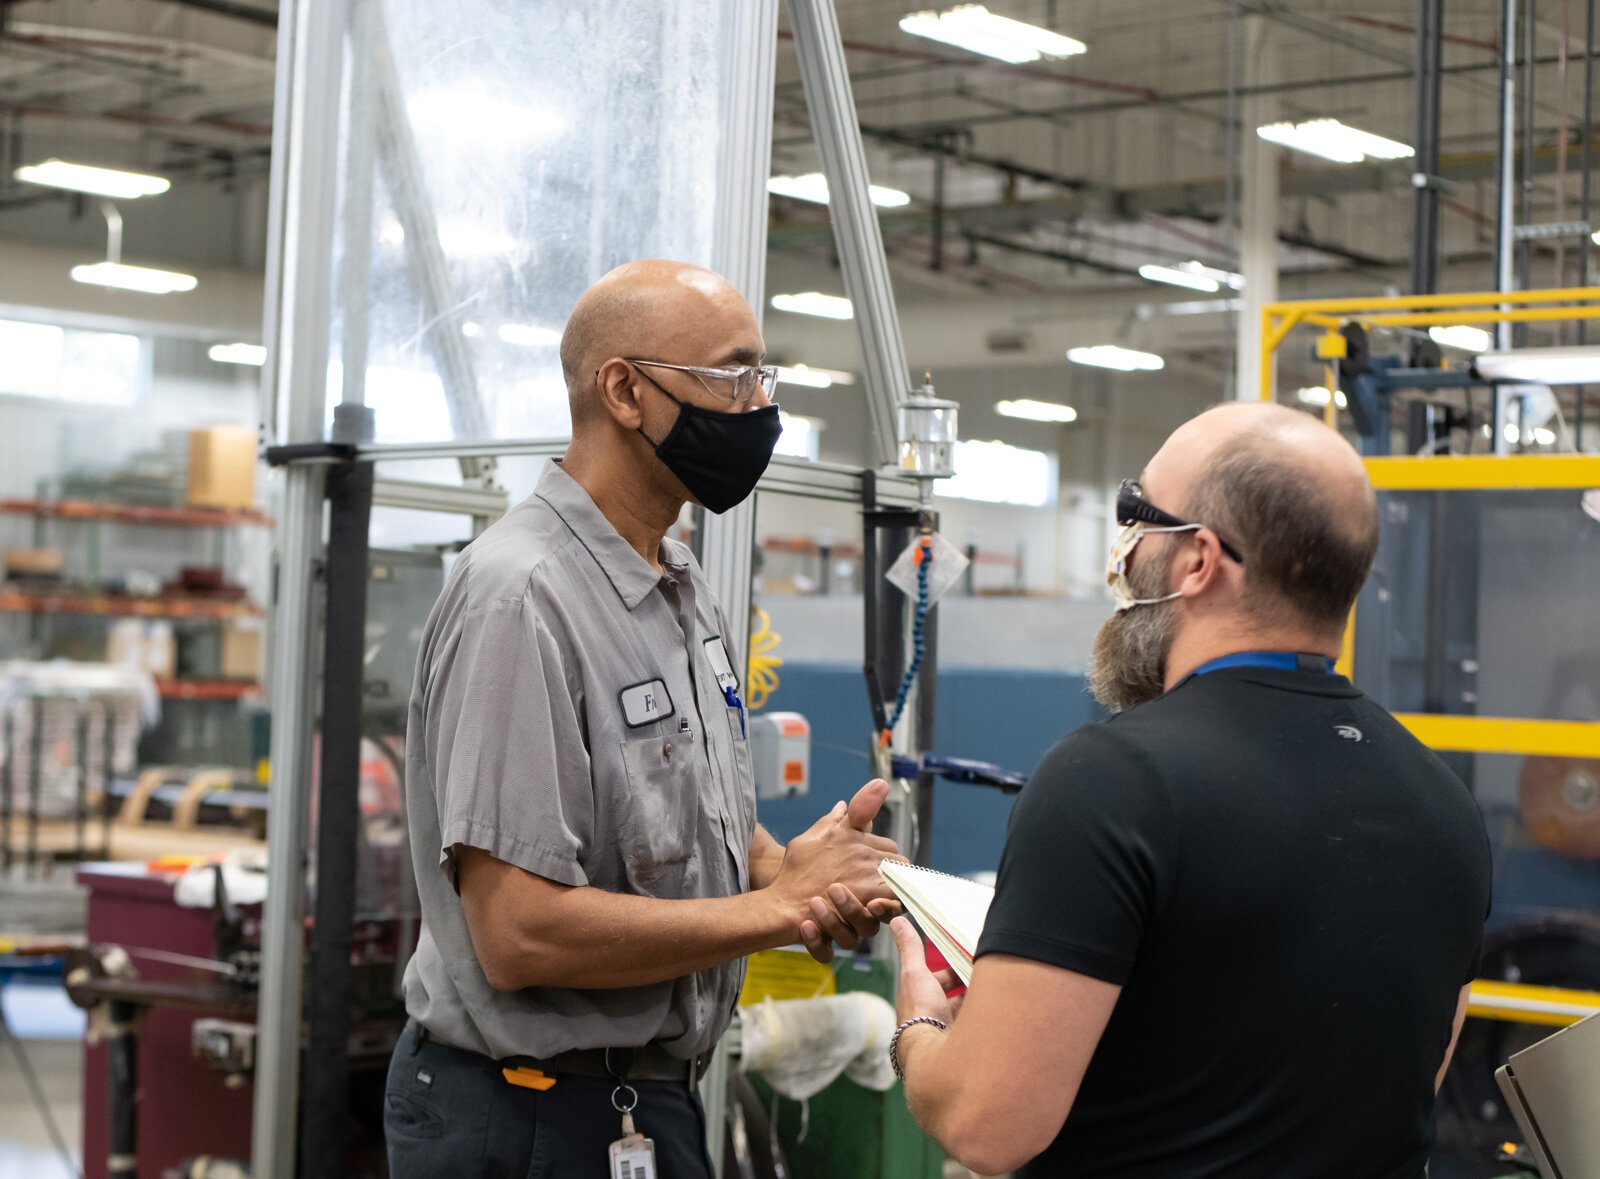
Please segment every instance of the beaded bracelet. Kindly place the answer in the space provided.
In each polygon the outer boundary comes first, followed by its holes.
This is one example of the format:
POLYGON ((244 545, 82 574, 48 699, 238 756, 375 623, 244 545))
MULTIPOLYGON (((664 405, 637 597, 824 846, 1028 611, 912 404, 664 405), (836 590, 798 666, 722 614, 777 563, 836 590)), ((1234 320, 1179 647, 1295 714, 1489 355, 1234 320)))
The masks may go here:
POLYGON ((933 1025, 942 1031, 947 1030, 947 1023, 930 1016, 917 1016, 902 1022, 895 1030, 891 1038, 888 1051, 891 1065, 897 1078, 904 1081, 904 1074, 898 1055, 898 1045, 902 1035, 907 1029, 916 1024, 923 1023, 933 1025))

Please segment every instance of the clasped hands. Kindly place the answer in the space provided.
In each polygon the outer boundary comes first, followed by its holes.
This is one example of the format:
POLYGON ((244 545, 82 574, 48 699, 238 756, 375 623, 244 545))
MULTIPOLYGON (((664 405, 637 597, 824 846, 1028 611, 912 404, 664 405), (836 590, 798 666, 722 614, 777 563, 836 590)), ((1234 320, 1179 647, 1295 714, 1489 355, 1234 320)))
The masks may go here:
POLYGON ((794 916, 800 940, 816 961, 831 962, 835 945, 849 951, 877 932, 881 923, 901 913, 900 904, 878 874, 878 865, 886 858, 905 860, 893 840, 872 834, 872 824, 890 789, 883 779, 874 779, 862 787, 848 804, 841 801, 808 830, 788 843, 782 864, 769 888, 794 916))

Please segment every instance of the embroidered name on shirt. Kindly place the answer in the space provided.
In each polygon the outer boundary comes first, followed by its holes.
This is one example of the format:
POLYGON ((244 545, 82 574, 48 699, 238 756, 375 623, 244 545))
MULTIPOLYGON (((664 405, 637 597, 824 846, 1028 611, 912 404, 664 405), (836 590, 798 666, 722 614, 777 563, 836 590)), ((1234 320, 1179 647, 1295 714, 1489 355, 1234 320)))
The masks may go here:
POLYGON ((665 682, 658 678, 624 688, 619 695, 626 725, 632 729, 664 720, 674 715, 675 709, 665 682))

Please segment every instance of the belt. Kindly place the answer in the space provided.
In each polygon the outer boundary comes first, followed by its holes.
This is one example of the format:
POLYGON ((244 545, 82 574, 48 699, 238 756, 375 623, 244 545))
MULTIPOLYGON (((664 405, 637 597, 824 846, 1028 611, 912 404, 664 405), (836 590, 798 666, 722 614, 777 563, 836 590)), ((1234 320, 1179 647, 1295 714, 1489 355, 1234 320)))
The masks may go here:
POLYGON ((653 1043, 633 1048, 599 1048, 570 1050, 545 1059, 517 1056, 505 1058, 500 1062, 504 1067, 536 1069, 558 1077, 564 1073, 577 1076, 652 1081, 673 1081, 683 1083, 694 1089, 709 1065, 711 1055, 703 1054, 687 1059, 672 1055, 659 1045, 653 1043))
MULTIPOLYGON (((660 1045, 651 1043, 643 1046, 575 1049, 546 1058, 515 1056, 494 1060, 475 1053, 467 1053, 500 1068, 534 1069, 556 1078, 563 1074, 582 1077, 675 1082, 686 1084, 693 1092, 709 1066, 710 1053, 702 1054, 687 1059, 673 1055, 660 1045)), ((433 1038, 427 1028, 411 1018, 407 1024, 415 1032, 418 1048, 433 1038)), ((440 1047, 452 1047, 439 1041, 440 1047)))

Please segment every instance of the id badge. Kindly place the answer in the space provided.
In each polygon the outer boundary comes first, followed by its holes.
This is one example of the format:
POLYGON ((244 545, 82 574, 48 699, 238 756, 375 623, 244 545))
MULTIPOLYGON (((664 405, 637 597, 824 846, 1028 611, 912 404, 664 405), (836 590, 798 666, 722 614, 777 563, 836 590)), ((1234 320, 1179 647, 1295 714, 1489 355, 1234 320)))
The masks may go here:
POLYGON ((653 1140, 638 1133, 630 1133, 610 1145, 610 1179, 657 1179, 653 1140))

